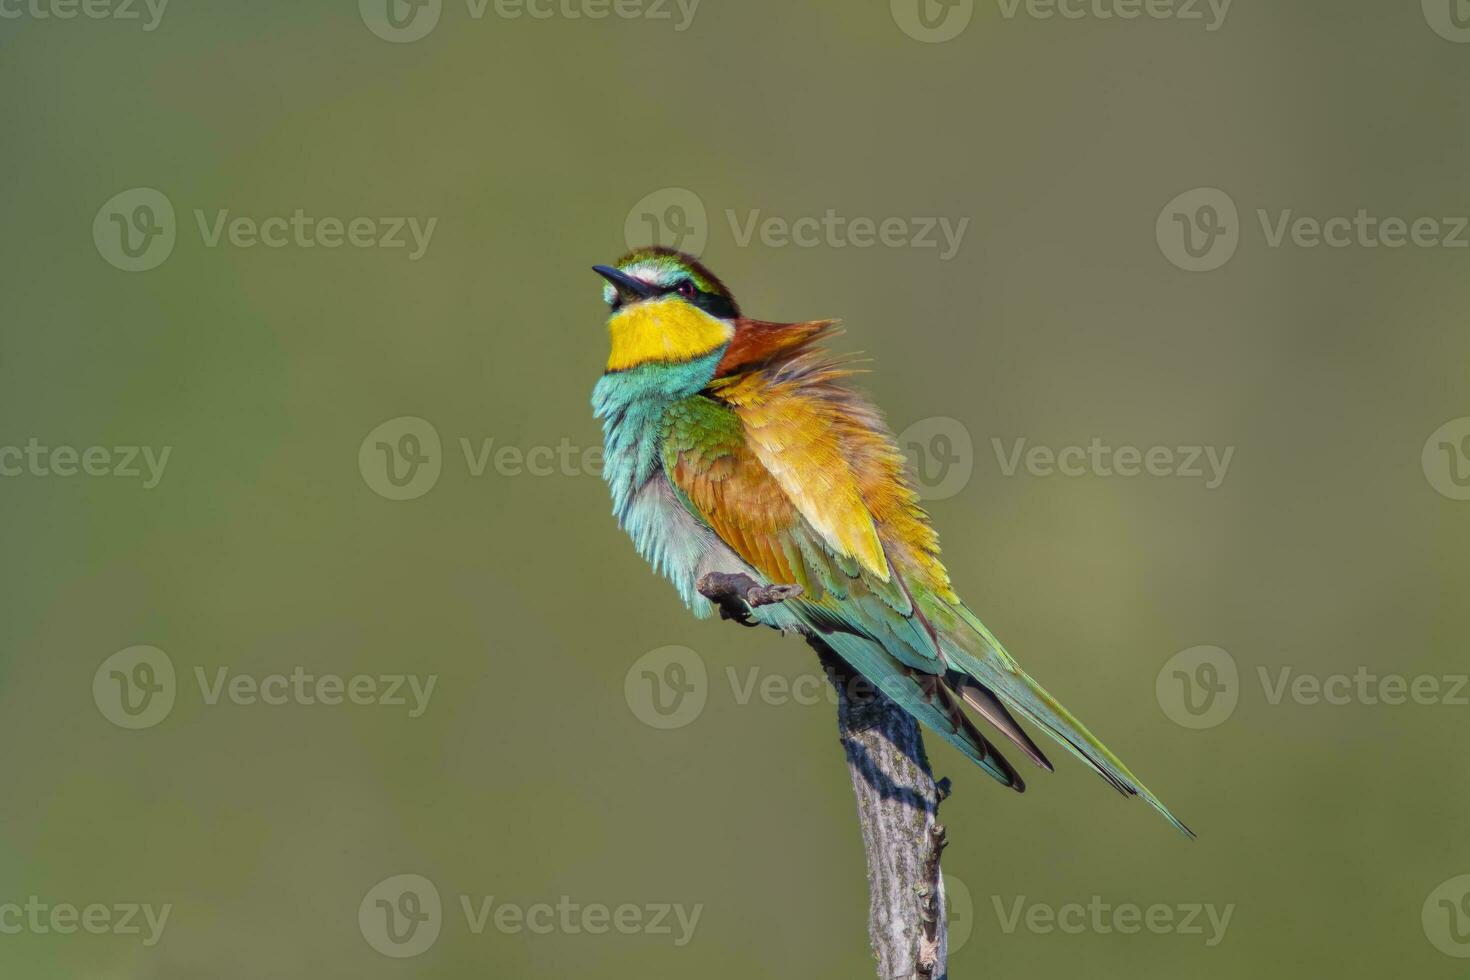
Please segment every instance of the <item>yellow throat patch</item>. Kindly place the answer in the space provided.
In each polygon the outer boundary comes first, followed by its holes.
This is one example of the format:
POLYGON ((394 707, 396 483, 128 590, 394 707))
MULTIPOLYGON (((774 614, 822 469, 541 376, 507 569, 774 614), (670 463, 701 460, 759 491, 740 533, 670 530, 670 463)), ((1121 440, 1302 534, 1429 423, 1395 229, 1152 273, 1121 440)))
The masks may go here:
POLYGON ((707 354, 732 340, 734 328, 680 299, 672 296, 636 303, 624 308, 610 318, 608 324, 611 340, 611 350, 607 366, 607 371, 620 371, 648 363, 681 363, 707 354))

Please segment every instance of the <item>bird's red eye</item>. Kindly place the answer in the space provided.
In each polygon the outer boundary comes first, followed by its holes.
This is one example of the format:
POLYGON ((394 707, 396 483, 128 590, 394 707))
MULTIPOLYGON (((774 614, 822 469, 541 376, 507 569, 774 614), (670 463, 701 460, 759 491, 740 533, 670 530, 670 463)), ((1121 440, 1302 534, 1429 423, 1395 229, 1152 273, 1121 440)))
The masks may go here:
POLYGON ((692 280, 686 279, 678 283, 677 291, 680 296, 688 300, 692 300, 696 296, 698 291, 692 280))

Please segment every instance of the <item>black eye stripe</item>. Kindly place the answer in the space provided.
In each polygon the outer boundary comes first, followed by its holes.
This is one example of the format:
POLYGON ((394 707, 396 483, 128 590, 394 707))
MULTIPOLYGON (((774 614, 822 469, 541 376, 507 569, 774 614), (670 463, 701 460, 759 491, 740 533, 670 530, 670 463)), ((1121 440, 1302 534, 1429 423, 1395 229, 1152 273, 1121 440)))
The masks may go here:
MULTIPOLYGON (((656 287, 660 296, 680 295, 682 289, 687 282, 692 291, 692 295, 686 297, 686 301, 715 317, 722 319, 733 320, 739 316, 738 309, 730 298, 713 293, 706 292, 691 279, 685 278, 671 284, 656 287)), ((623 305, 623 297, 616 293, 610 304, 611 309, 616 310, 623 305)))
POLYGON ((732 320, 737 317, 738 313, 732 301, 725 297, 701 292, 697 294, 692 302, 707 313, 720 319, 732 320))

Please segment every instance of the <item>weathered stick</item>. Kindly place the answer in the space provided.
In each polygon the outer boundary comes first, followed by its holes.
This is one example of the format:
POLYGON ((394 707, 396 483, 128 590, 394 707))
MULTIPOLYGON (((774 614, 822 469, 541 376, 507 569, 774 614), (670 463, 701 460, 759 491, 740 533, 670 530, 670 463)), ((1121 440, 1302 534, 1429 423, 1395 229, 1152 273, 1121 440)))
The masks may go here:
MULTIPOLYGON (((947 925, 940 857, 947 842, 944 828, 937 821, 939 803, 948 795, 949 782, 933 780, 917 721, 837 656, 818 636, 807 635, 807 642, 815 649, 838 696, 838 727, 857 801, 870 893, 869 934, 880 980, 944 980, 947 976, 947 925)), ((722 617, 749 625, 752 608, 790 599, 802 592, 798 586, 761 586, 746 575, 710 574, 698 582, 699 592, 720 607, 722 617)))
POLYGON ((947 925, 939 859, 947 842, 945 829, 937 821, 939 804, 949 792, 949 781, 934 782, 917 721, 854 671, 819 640, 809 636, 838 695, 838 726, 855 792, 867 861, 870 896, 869 934, 882 980, 939 980, 947 976, 947 925))

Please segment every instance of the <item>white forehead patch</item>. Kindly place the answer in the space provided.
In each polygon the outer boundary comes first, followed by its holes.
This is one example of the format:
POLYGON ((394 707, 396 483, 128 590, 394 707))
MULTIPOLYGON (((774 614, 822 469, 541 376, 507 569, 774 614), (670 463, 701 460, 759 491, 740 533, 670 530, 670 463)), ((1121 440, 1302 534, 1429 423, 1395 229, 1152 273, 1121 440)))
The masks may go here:
POLYGON ((622 271, 651 285, 661 288, 671 286, 687 275, 680 267, 655 259, 645 259, 627 266, 622 271))

